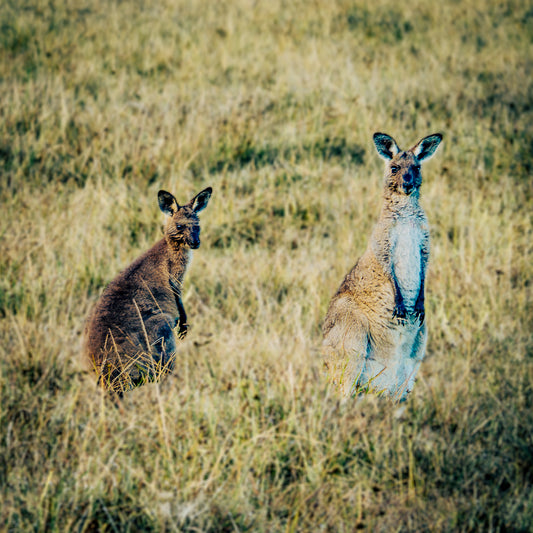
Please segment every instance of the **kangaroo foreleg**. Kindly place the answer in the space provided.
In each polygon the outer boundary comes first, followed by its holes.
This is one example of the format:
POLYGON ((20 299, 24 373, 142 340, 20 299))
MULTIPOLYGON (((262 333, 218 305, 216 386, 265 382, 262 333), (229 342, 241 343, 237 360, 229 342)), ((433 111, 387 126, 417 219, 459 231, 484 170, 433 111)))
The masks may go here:
POLYGON ((425 278, 429 252, 427 241, 426 244, 422 249, 421 254, 420 286, 418 295, 415 303, 414 310, 415 315, 419 320, 420 325, 424 324, 425 316, 425 278))
POLYGON ((392 278, 394 289, 395 302, 395 306, 393 312, 393 318, 396 318, 400 324, 405 323, 407 317, 407 313, 402 294, 396 278, 393 272, 392 278))
POLYGON ((419 292, 414 308, 414 313, 419 320, 421 326, 424 323, 425 317, 425 294, 424 296, 425 288, 425 278, 422 272, 419 292))
POLYGON ((179 339, 183 339, 186 336, 189 326, 187 322, 187 318, 186 314, 181 297, 181 295, 176 295, 176 302, 178 309, 179 316, 177 320, 178 320, 178 335, 179 339))
POLYGON ((178 310, 178 317, 176 318, 176 322, 175 327, 178 326, 178 338, 182 339, 186 336, 189 326, 187 322, 187 317, 182 300, 181 295, 181 289, 179 285, 174 281, 170 278, 170 285, 175 298, 176 305, 178 310))

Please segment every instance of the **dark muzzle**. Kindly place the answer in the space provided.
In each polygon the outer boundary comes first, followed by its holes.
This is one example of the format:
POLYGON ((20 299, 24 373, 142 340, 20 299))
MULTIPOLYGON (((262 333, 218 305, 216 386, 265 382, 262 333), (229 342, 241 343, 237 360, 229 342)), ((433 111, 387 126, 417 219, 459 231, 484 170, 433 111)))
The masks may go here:
POLYGON ((405 193, 405 194, 410 195, 416 187, 416 183, 415 177, 412 172, 408 172, 404 175, 403 180, 403 189, 405 193))
POLYGON ((190 235, 188 244, 191 249, 195 249, 199 248, 200 244, 200 231, 199 227, 197 227, 192 230, 190 235))

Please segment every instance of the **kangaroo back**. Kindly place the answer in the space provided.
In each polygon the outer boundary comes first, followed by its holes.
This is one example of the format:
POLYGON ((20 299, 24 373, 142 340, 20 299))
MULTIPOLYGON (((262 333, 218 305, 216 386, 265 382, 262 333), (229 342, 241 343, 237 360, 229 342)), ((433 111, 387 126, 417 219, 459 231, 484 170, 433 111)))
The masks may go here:
POLYGON ((425 320, 425 282, 429 251, 429 229, 425 213, 419 203, 420 188, 422 183, 421 163, 432 156, 443 138, 439 133, 424 138, 411 149, 402 152, 392 137, 382 133, 375 133, 374 142, 378 153, 385 161, 385 181, 381 214, 372 234, 366 251, 346 277, 331 301, 323 326, 325 363, 332 381, 348 396, 364 389, 371 389, 396 399, 403 399, 413 386, 416 373, 425 354, 427 335, 425 320))
POLYGON ((198 213, 206 207, 212 192, 210 187, 201 192, 185 205, 180 206, 173 195, 165 191, 159 191, 158 198, 160 209, 169 217, 165 227, 164 237, 123 271, 108 285, 88 318, 85 330, 84 356, 97 374, 99 383, 105 388, 121 394, 125 391, 148 381, 156 380, 173 369, 175 364, 176 346, 175 327, 179 338, 184 338, 188 328, 187 319, 181 296, 183 280, 192 255, 192 250, 200 247, 200 227, 198 213))

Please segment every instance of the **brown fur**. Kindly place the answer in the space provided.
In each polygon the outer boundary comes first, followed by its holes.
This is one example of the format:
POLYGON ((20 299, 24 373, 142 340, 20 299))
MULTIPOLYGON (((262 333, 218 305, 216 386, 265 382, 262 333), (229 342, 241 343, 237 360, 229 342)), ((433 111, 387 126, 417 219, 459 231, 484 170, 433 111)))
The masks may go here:
POLYGON ((198 248, 200 232, 198 214, 206 206, 212 192, 211 188, 206 188, 184 206, 179 206, 174 197, 165 191, 160 191, 158 196, 161 210, 169 215, 163 238, 118 275, 106 288, 89 317, 85 329, 84 356, 98 376, 99 383, 105 388, 120 394, 147 381, 154 381, 174 368, 176 341, 173 330, 177 325, 179 338, 185 337, 188 327, 187 320, 181 297, 181 289, 186 270, 192 255, 191 248, 198 248))
POLYGON ((429 231, 426 216, 419 202, 419 190, 421 183, 420 163, 432 156, 442 138, 440 134, 426 137, 408 151, 401 151, 394 140, 387 135, 378 133, 373 136, 378 152, 386 161, 385 182, 382 211, 366 251, 346 277, 331 301, 323 326, 325 363, 331 379, 345 395, 349 396, 366 387, 383 392, 391 398, 402 399, 412 389, 415 375, 424 356, 427 336, 424 301, 425 277, 429 253, 429 231))

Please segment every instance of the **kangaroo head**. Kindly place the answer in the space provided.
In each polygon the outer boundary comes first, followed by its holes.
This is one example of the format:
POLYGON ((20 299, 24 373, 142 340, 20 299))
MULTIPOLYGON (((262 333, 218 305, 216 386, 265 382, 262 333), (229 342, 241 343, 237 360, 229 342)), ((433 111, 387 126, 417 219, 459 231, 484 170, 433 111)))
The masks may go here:
POLYGON ((404 195, 418 194, 419 189, 422 182, 422 178, 420 170, 422 162, 432 157, 442 139, 442 135, 438 133, 427 136, 420 140, 417 144, 407 151, 401 151, 395 140, 387 134, 379 133, 375 133, 373 137, 374 142, 379 155, 386 161, 386 166, 385 175, 387 188, 393 193, 404 195))
POLYGON ((161 211, 170 217, 165 228, 165 235, 169 240, 178 245, 187 247, 193 249, 197 249, 200 245, 200 226, 198 213, 206 208, 212 192, 212 188, 208 187, 199 193, 191 200, 181 207, 172 194, 161 189, 158 194, 158 200, 161 211))

